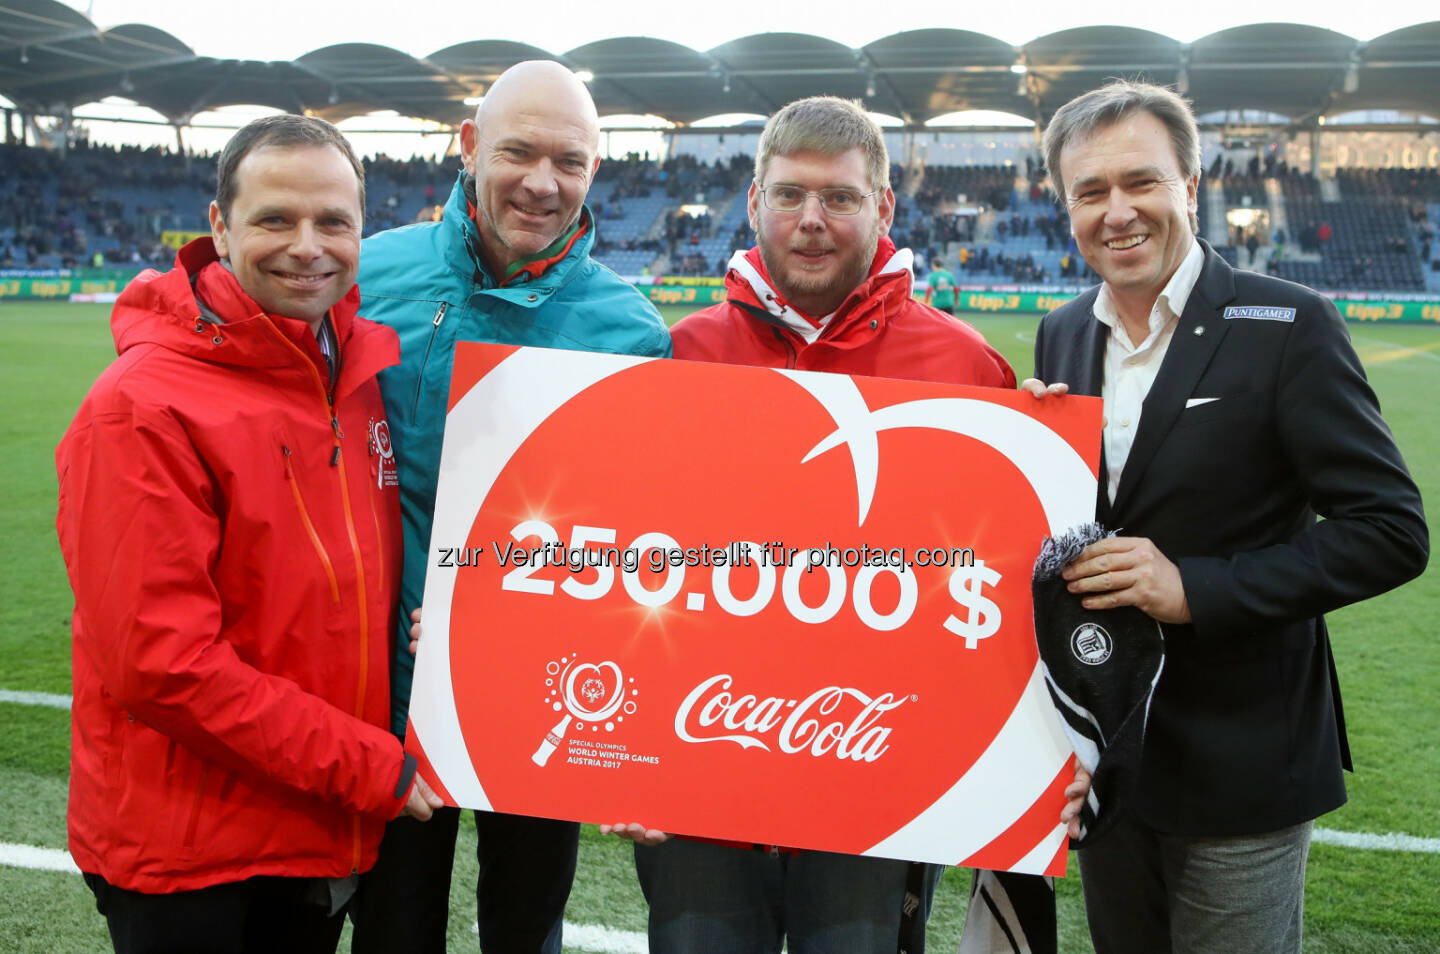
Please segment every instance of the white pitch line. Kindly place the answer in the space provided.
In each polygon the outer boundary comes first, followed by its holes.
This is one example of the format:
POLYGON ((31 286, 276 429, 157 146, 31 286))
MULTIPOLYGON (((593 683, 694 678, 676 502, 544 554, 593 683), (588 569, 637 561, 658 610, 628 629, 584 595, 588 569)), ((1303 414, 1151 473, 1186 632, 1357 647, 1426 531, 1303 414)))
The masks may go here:
POLYGON ((34 870, 57 871, 78 874, 79 870, 67 851, 22 844, 0 843, 0 865, 34 870))
POLYGON ((620 930, 592 924, 577 924, 567 921, 564 924, 563 942, 565 947, 572 947, 596 954, 648 954, 648 939, 646 933, 620 930))
MULTIPOLYGON (((1430 854, 1440 854, 1440 838, 1429 838, 1400 833, 1383 833, 1348 832, 1316 827, 1311 838, 1314 843, 1364 850, 1395 851, 1430 854)), ((78 871, 65 852, 22 845, 0 843, 0 865, 48 870, 78 871), (63 861, 43 861, 52 856, 63 856, 63 861)), ((597 925, 573 925, 574 929, 593 941, 597 946, 573 945, 598 954, 627 954, 631 951, 645 952, 644 935, 633 932, 616 931, 597 925), (612 945, 630 943, 632 938, 641 938, 641 946, 636 948, 618 947, 612 945), (592 931, 601 933, 589 934, 583 932, 592 931)), ((70 710, 72 697, 65 695, 0 689, 0 702, 42 706, 70 710)), ((573 926, 566 924, 567 932, 573 926)))
POLYGON ((1380 339, 1363 336, 1352 335, 1352 341, 1363 343, 1371 346, 1380 347, 1393 351, 1405 352, 1408 356, 1427 358, 1433 360, 1440 360, 1440 354, 1430 351, 1384 341, 1380 339))
MULTIPOLYGON (((564 946, 598 954, 648 954, 647 936, 641 932, 625 931, 594 924, 579 924, 566 921, 564 928, 564 946)), ((0 865, 24 869, 79 874, 80 871, 67 851, 22 844, 0 843, 0 865)))
POLYGON ((1440 838, 1424 838, 1401 833, 1389 833, 1381 834, 1338 831, 1316 827, 1311 838, 1314 843, 1367 850, 1401 851, 1419 853, 1440 854, 1440 838))
POLYGON ((0 689, 0 703, 11 703, 51 707, 69 710, 71 706, 71 697, 67 695, 0 689))
MULTIPOLYGON (((648 938, 645 933, 614 929, 602 925, 582 924, 565 921, 563 927, 563 947, 574 948, 595 954, 649 954, 648 938)), ((478 935, 478 921, 472 924, 471 932, 478 935)))

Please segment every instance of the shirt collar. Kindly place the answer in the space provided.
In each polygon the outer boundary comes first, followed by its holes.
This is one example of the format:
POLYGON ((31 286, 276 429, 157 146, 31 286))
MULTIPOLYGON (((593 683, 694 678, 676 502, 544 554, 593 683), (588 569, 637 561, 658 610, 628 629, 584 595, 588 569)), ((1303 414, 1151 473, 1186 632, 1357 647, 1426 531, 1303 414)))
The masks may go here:
MULTIPOLYGON (((728 269, 749 285, 756 299, 772 317, 809 343, 813 343, 830 322, 845 306, 843 301, 839 309, 819 318, 806 315, 786 302, 773 287, 757 245, 747 250, 736 250, 728 264, 728 269)), ((914 280, 914 257, 911 249, 897 249, 889 236, 883 236, 877 246, 865 284, 878 275, 904 271, 914 280)))
POLYGON ((583 237, 588 229, 588 220, 583 211, 575 223, 550 245, 533 255, 518 259, 507 268, 500 284, 507 285, 523 274, 528 279, 537 278, 552 266, 566 257, 579 239, 583 237))
MULTIPOLYGON (((507 267, 503 275, 495 276, 496 283, 502 287, 513 282, 536 279, 569 255, 576 243, 590 231, 591 225, 589 210, 582 205, 581 211, 574 222, 551 244, 533 255, 520 258, 507 267)), ((473 257, 488 272, 479 235, 478 210, 474 177, 462 169, 460 186, 464 197, 467 217, 474 228, 473 233, 466 236, 473 257)))
MULTIPOLYGON (((1162 330, 1171 319, 1182 314, 1197 281, 1204 263, 1204 254, 1198 241, 1192 239, 1190 249, 1158 297, 1149 317, 1147 340, 1162 330)), ((1102 284, 1093 309, 1096 318, 1114 332, 1120 325, 1120 320, 1113 301, 1108 284, 1102 284)))

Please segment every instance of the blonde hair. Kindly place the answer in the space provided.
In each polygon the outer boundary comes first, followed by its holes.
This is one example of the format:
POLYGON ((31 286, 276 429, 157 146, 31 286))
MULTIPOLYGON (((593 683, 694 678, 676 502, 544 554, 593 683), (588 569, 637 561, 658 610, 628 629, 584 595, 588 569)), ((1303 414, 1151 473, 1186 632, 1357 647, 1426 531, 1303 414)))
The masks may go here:
POLYGON ((755 178, 763 187, 765 174, 771 158, 809 151, 834 156, 860 147, 865 153, 867 178, 871 189, 889 189, 889 159, 881 129, 866 113, 861 101, 831 96, 815 96, 791 102, 771 116, 760 138, 755 164, 755 178))

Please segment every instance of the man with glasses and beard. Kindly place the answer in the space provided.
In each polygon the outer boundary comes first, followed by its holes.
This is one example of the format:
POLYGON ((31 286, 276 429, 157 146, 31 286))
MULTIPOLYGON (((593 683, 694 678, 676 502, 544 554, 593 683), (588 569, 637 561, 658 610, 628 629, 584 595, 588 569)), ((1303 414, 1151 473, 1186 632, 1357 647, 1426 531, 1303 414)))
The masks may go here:
MULTIPOLYGON (((883 135, 858 102, 823 96, 794 101, 770 118, 760 141, 748 209, 758 246, 733 256, 726 279, 728 301, 690 315, 672 327, 675 358, 1011 388, 1016 382, 1010 366, 971 326, 912 298, 913 256, 888 238, 895 205, 883 135)), ((942 868, 889 859, 680 838, 628 824, 601 827, 636 842, 636 867, 650 908, 649 943, 654 954, 693 951, 778 952, 787 938, 790 952, 896 952, 908 887, 920 903, 911 924, 923 948, 923 924, 942 868)), ((777 493, 804 493, 804 488, 777 488, 777 493)))

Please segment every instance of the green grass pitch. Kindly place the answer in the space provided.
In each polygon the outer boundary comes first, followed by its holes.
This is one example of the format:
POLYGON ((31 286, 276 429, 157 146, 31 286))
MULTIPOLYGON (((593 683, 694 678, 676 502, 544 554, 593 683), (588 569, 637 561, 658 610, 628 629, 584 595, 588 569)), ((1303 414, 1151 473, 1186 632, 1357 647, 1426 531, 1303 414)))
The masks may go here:
MULTIPOLYGON (((5 544, 0 550, 0 569, 9 591, 0 605, 0 689, 66 693, 70 692, 68 619, 70 598, 54 535, 55 483, 53 449, 85 391, 113 355, 105 305, 0 302, 0 445, 6 450, 0 472, 5 544)), ((1350 779, 1350 804, 1318 822, 1327 829, 1440 838, 1440 642, 1431 631, 1440 605, 1440 578, 1434 570, 1398 591, 1330 616, 1358 770, 1350 779)), ((1440 949, 1440 855, 1316 846, 1312 850, 1306 901, 1307 952, 1432 952, 1440 949)), ((1440 333, 1435 326, 1351 325, 1351 332, 1405 455, 1432 506, 1440 499, 1440 333)), ((63 849, 69 718, 63 710, 0 703, 0 800, 0 841, 63 849)), ((73 876, 0 866, 0 952, 90 952, 109 949, 104 925, 81 881, 73 876)), ((627 847, 586 826, 579 872, 566 917, 570 922, 643 932, 646 917, 627 847)), ((451 928, 454 950, 474 950, 474 831, 465 824, 455 866, 451 928)), ((1028 373, 1036 316, 982 315, 970 319, 1009 359, 1023 378, 1028 373)), ((963 920, 968 876, 959 870, 946 875, 931 923, 931 951, 953 952, 963 920)), ((1090 952, 1075 876, 1059 883, 1061 951, 1090 952)), ((684 312, 667 310, 671 322, 684 312)))

